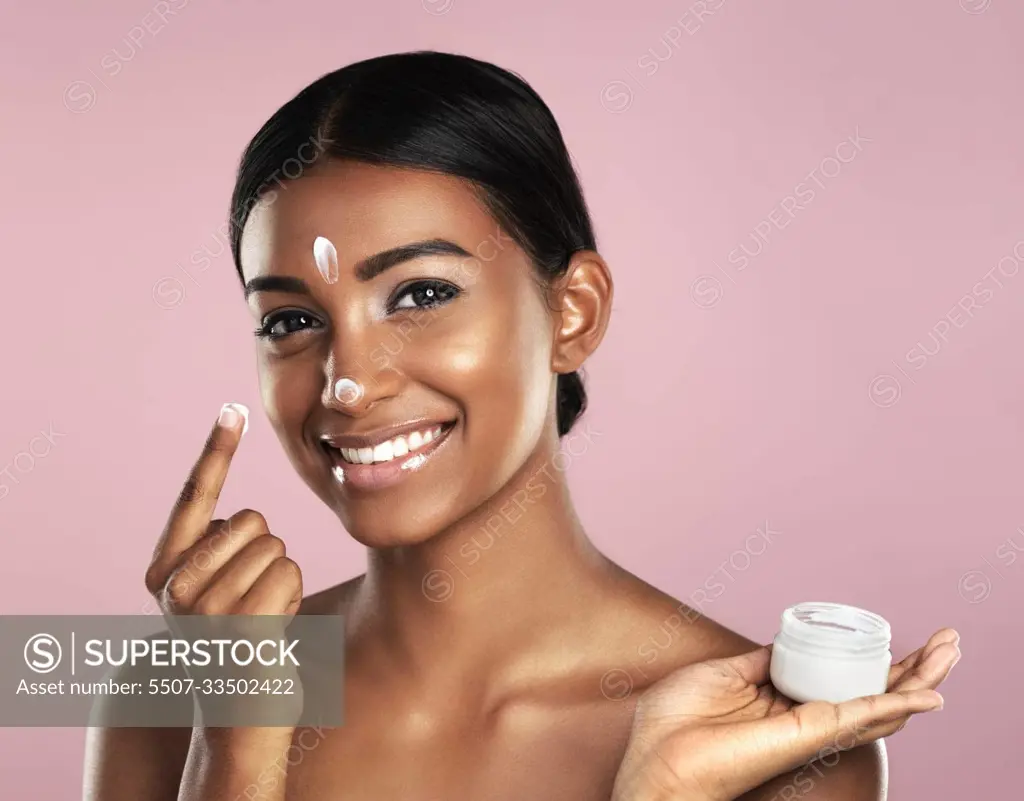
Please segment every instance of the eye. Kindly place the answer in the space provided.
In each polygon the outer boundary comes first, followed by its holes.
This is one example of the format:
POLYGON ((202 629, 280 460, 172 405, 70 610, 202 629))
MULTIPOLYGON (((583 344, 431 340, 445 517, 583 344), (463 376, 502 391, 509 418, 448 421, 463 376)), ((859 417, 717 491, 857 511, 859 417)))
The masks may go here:
POLYGON ((324 327, 322 323, 314 316, 308 312, 297 310, 284 310, 267 315, 260 327, 256 329, 255 333, 257 337, 275 340, 304 329, 312 329, 324 327))
POLYGON ((400 290, 391 306, 392 310, 402 309, 431 308, 447 303, 459 294, 461 290, 453 285, 444 281, 430 279, 426 279, 413 282, 400 290))

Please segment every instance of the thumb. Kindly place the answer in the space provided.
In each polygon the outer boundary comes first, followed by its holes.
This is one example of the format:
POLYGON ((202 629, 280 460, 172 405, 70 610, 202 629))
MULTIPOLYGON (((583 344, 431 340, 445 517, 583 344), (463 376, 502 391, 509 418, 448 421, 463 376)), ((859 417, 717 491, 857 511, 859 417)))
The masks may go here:
POLYGON ((708 664, 724 668, 739 676, 748 684, 756 686, 768 683, 772 650, 772 645, 766 645, 745 653, 732 657, 708 660, 708 664))
POLYGON ((943 698, 934 690, 923 689, 857 698, 837 705, 826 702, 812 702, 797 706, 783 714, 752 722, 734 724, 737 747, 730 765, 744 764, 745 770, 734 773, 731 778, 737 786, 730 788, 737 796, 756 787, 783 773, 800 767, 816 759, 874 741, 891 733, 898 728, 904 717, 941 708, 943 698))

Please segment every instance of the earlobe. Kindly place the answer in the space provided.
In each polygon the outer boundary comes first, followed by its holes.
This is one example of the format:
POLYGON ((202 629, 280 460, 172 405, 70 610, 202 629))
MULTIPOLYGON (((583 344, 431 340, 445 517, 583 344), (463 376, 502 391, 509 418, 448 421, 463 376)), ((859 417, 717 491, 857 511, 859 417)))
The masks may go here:
POLYGON ((607 264, 596 251, 578 251, 572 258, 565 274, 552 285, 552 307, 555 311, 555 336, 552 354, 552 372, 565 373, 576 371, 598 347, 607 329, 613 297, 613 281, 607 264))

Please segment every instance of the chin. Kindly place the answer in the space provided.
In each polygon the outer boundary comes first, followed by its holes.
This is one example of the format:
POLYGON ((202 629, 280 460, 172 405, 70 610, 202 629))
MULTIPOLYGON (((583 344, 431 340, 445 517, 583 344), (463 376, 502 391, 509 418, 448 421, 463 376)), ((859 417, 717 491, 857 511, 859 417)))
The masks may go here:
POLYGON ((440 510, 424 515, 422 508, 416 513, 403 514, 400 509, 393 506, 390 511, 382 513, 380 509, 337 510, 340 521, 352 538, 366 547, 380 549, 415 546, 431 540, 460 517, 452 511, 447 512, 440 510))

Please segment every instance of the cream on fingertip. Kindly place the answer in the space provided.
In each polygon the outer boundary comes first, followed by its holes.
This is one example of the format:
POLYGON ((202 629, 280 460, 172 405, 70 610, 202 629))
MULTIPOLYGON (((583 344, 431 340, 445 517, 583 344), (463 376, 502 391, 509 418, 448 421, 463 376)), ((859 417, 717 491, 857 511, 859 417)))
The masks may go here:
POLYGON ((223 404, 218 420, 219 425, 226 428, 234 428, 238 423, 239 417, 243 422, 242 435, 244 435, 248 428, 248 422, 249 410, 245 405, 233 402, 223 404))

